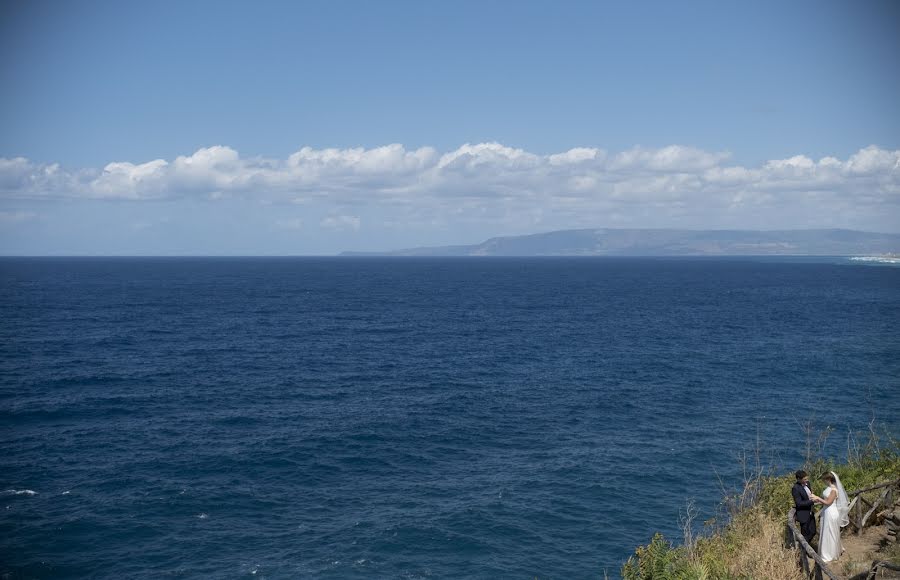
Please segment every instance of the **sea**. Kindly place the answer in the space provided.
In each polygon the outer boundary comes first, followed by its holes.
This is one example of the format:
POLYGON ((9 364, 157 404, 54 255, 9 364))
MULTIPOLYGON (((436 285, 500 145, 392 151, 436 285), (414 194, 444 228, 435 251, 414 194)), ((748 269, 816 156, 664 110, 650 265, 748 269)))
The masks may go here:
POLYGON ((718 515, 723 494, 739 488, 748 468, 794 470, 803 462, 809 444, 838 459, 870 425, 900 435, 900 266, 837 258, 45 258, 0 258, 0 578, 156 579, 161 578, 542 578, 616 578, 625 559, 657 531, 681 542, 680 523, 693 505, 697 525, 718 515))

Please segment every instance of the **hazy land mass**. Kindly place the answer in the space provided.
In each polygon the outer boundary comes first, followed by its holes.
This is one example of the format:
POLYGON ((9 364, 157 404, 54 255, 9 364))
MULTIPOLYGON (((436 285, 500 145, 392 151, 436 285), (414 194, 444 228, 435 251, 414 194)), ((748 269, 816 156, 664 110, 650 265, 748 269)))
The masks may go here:
POLYGON ((478 244, 412 248, 379 252, 342 252, 342 256, 763 256, 772 255, 851 256, 893 254, 900 252, 900 234, 875 233, 842 229, 790 230, 761 231, 741 230, 619 229, 603 229, 564 230, 517 236, 495 237, 478 244))

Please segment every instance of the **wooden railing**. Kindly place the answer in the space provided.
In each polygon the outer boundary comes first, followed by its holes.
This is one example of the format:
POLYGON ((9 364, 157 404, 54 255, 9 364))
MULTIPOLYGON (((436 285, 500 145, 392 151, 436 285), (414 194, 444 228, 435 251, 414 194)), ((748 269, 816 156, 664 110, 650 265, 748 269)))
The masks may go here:
POLYGON ((881 506, 892 506, 894 497, 895 488, 900 487, 900 479, 849 492, 847 496, 852 497, 848 516, 850 520, 850 524, 854 526, 857 534, 860 534, 863 529, 870 520, 870 517, 877 512, 877 508, 881 506), (879 496, 874 502, 870 502, 860 494, 867 492, 877 490, 878 489, 884 489, 879 496))
POLYGON ((886 561, 873 561, 873 562, 870 568, 867 572, 862 572, 851 577, 847 580, 873 580, 877 578, 877 575, 880 570, 885 569, 896 571, 900 571, 900 566, 886 561))
MULTIPOLYGON (((882 506, 889 507, 893 506, 894 493, 900 488, 900 479, 848 492, 848 496, 853 498, 850 504, 849 515, 850 523, 859 535, 865 526, 873 521, 872 515, 876 513, 877 508, 882 506), (861 495, 874 490, 884 489, 872 503, 861 495)), ((799 546, 798 552, 799 564, 807 578, 822 580, 826 577, 832 580, 845 580, 845 578, 832 571, 805 539, 801 534, 794 520, 796 508, 791 508, 788 513, 789 545, 795 545, 799 546), (812 570, 810 570, 808 557, 812 559, 814 563, 812 570)), ((879 570, 884 569, 900 571, 900 566, 884 561, 874 561, 870 567, 869 571, 857 574, 846 580, 874 580, 879 570)))
POLYGON ((809 544, 801 534, 796 525, 795 520, 795 515, 796 509, 792 507, 788 513, 787 524, 791 532, 793 541, 797 543, 802 549, 798 550, 799 564, 807 578, 813 577, 817 580, 822 580, 824 576, 832 580, 845 580, 833 572, 832 572, 814 549, 809 544), (807 557, 812 558, 814 562, 814 566, 811 572, 807 557))

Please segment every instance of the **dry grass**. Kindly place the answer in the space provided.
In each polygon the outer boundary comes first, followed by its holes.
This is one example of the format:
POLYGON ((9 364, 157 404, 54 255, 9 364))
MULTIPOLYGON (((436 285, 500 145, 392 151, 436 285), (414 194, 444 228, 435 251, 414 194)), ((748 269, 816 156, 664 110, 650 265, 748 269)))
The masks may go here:
MULTIPOLYGON (((624 580, 770 580, 802 580, 802 575, 797 560, 797 552, 784 547, 787 512, 793 504, 790 490, 794 482, 793 474, 773 475, 763 467, 768 461, 761 461, 762 446, 758 440, 755 451, 745 452, 738 458, 744 470, 744 486, 728 494, 723 486, 723 500, 721 514, 701 536, 696 535, 694 524, 697 514, 691 501, 681 515, 682 546, 674 546, 658 533, 647 546, 640 546, 621 569, 624 580), (715 522, 728 522, 724 526, 715 522)), ((836 464, 833 460, 820 458, 821 450, 832 429, 828 428, 817 437, 809 426, 805 429, 807 445, 807 464, 802 467, 810 473, 822 473, 828 470, 838 471, 847 489, 857 489, 897 478, 900 473, 900 441, 890 434, 881 436, 871 424, 867 439, 852 433, 848 436, 848 458, 846 463, 836 464)), ((891 559, 900 555, 895 552, 878 551, 876 545, 859 550, 850 550, 832 569, 839 573, 848 573, 869 565, 872 559, 891 559)))
POLYGON ((802 576, 795 562, 795 552, 784 548, 783 543, 785 526, 784 522, 776 521, 759 510, 751 510, 733 522, 734 533, 743 540, 736 548, 727 564, 729 575, 738 578, 742 577, 793 580, 801 580, 802 576))
POLYGON ((783 547, 785 525, 783 521, 766 514, 763 510, 751 508, 738 515, 726 528, 711 536, 698 539, 693 544, 673 547, 658 535, 649 545, 638 548, 634 557, 623 569, 623 577, 629 580, 666 580, 670 579, 689 580, 736 579, 745 580, 802 580, 794 552, 783 547))

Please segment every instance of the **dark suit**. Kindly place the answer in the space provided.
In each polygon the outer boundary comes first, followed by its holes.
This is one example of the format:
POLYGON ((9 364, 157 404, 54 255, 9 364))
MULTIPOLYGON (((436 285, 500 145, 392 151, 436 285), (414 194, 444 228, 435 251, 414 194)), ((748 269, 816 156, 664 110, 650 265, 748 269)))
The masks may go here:
POLYGON ((810 543, 816 532, 816 526, 815 515, 813 511, 814 502, 810 499, 803 486, 799 482, 794 484, 792 490, 792 494, 796 510, 795 517, 800 524, 801 535, 810 543))

